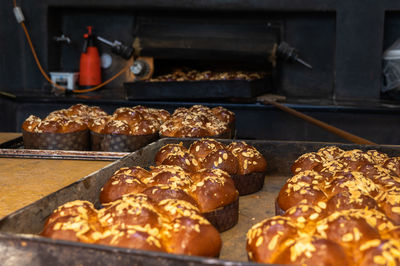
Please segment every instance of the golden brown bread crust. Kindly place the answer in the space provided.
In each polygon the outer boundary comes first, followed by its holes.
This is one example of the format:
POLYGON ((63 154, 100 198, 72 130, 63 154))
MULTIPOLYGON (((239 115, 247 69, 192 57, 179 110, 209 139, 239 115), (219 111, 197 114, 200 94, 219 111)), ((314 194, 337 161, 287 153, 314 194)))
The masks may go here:
POLYGON ((123 107, 122 107, 115 110, 113 116, 114 119, 117 120, 126 122, 129 126, 131 126, 135 124, 137 124, 144 119, 143 115, 138 111, 131 108, 123 107))
MULTIPOLYGON (((244 175, 256 172, 265 172, 267 167, 267 162, 260 152, 254 147, 243 142, 233 142, 226 146, 219 142, 213 139, 203 138, 203 139, 193 142, 188 150, 181 144, 169 144, 161 148, 156 155, 155 161, 157 165, 163 164, 167 164, 171 165, 176 164, 183 168, 192 167, 187 171, 197 171, 201 168, 212 169, 221 169, 231 174, 239 174, 244 175), (195 157, 197 165, 194 167, 189 165, 185 166, 182 162, 179 162, 176 157, 186 158, 187 154, 193 155, 195 157), (175 163, 172 159, 168 160, 169 156, 178 162, 175 163)), ((192 157, 190 157, 188 162, 192 162, 192 157)))
POLYGON ((294 175, 301 172, 309 170, 313 170, 316 167, 323 164, 322 163, 324 162, 323 156, 322 158, 318 153, 312 152, 311 153, 307 153, 300 156, 293 164, 291 168, 291 170, 294 175))
POLYGON ((394 157, 386 159, 383 163, 383 167, 384 167, 390 170, 398 177, 400 177, 400 157, 394 157))
POLYGON ((57 110, 52 112, 46 117, 43 119, 41 119, 32 115, 26 119, 22 125, 22 129, 25 131, 35 133, 69 133, 76 132, 88 129, 89 121, 98 117, 104 116, 108 115, 102 110, 97 106, 92 107, 85 105, 81 104, 77 104, 65 109, 57 110))
POLYGON ((329 183, 325 186, 324 191, 327 197, 331 197, 337 194, 345 191, 351 194, 355 194, 355 199, 359 194, 369 195, 373 197, 377 195, 379 191, 379 187, 370 179, 365 177, 361 172, 349 171, 339 171, 334 174, 329 183))
POLYGON ((238 172, 239 164, 236 156, 232 154, 233 153, 223 147, 222 149, 218 149, 209 153, 204 159, 201 164, 202 168, 211 169, 219 169, 224 171, 231 175, 239 173, 238 172))
POLYGON ((88 221, 80 217, 70 216, 63 216, 58 218, 53 222, 46 225, 41 233, 42 236, 63 240, 83 242, 87 242, 91 243, 95 241, 90 237, 93 232, 90 228, 88 221))
POLYGON ((383 211, 396 225, 400 225, 400 188, 396 187, 389 188, 391 189, 381 191, 379 195, 376 198, 377 201, 380 207, 383 211))
POLYGON ((113 116, 99 116, 101 117, 90 118, 88 121, 88 126, 89 130, 97 133, 100 134, 103 132, 105 126, 112 117, 113 116))
POLYGON ((128 107, 123 107, 116 109, 113 115, 109 116, 100 108, 96 106, 89 106, 81 104, 77 104, 65 109, 57 110, 52 112, 43 120, 37 117, 33 116, 28 117, 24 122, 22 126, 23 130, 28 132, 43 133, 70 133, 88 129, 99 134, 134 135, 150 135, 158 132, 161 124, 168 119, 170 115, 166 110, 142 107, 144 106, 128 107))
POLYGON ((100 194, 100 204, 108 203, 120 199, 124 195, 132 193, 140 193, 148 187, 141 181, 152 177, 151 173, 139 166, 133 167, 125 167, 121 168, 114 173, 102 188, 100 194))
POLYGON ((172 224, 164 227, 162 234, 168 243, 167 250, 169 253, 178 254, 183 254, 201 256, 215 257, 218 256, 222 245, 222 241, 218 232, 207 220, 198 215, 198 219, 195 219, 187 217, 181 217, 174 219, 172 224), (209 241, 211 238, 213 241, 209 241))
POLYGON ((31 115, 23 122, 22 127, 23 130, 29 132, 33 132, 37 125, 40 124, 41 120, 40 118, 33 115, 31 115))
POLYGON ((132 135, 132 132, 130 126, 125 122, 120 120, 116 120, 110 119, 105 125, 101 133, 102 134, 122 135, 132 135))
POLYGON ((399 254, 400 246, 400 242, 394 239, 384 240, 375 239, 365 243, 364 245, 359 248, 362 253, 362 257, 358 265, 363 266, 369 266, 390 265, 400 265, 400 252, 399 254))
POLYGON ((380 152, 376 150, 368 150, 366 153, 372 160, 374 164, 378 164, 379 165, 384 163, 390 157, 387 154, 380 152))
POLYGON ((159 185, 157 184, 169 185, 169 186, 181 188, 186 191, 193 183, 190 173, 184 171, 181 167, 172 165, 160 165, 155 167, 151 167, 151 171, 152 177, 143 180, 148 186, 159 185))
POLYGON ((201 168, 199 164, 193 155, 187 152, 181 152, 174 152, 170 154, 167 155, 165 159, 161 162, 161 164, 166 165, 178 166, 182 168, 185 171, 190 172, 192 173, 197 171, 201 168))
POLYGON ((338 158, 338 160, 345 164, 348 169, 352 171, 357 171, 362 167, 367 164, 374 164, 374 162, 370 155, 365 152, 362 151, 357 149, 353 149, 355 150, 346 151, 341 154, 338 158))
POLYGON ((55 210, 53 212, 47 219, 45 225, 51 223, 52 223, 56 220, 61 217, 68 216, 76 216, 85 217, 86 219, 96 221, 97 219, 97 213, 92 203, 87 201, 83 201, 77 200, 75 201, 69 202, 59 207, 55 210))
POLYGON ((141 182, 139 178, 122 174, 117 175, 113 175, 109 180, 102 188, 100 194, 100 203, 108 203, 120 199, 123 195, 133 193, 140 193, 146 189, 146 185, 141 182))
POLYGON ((317 152, 320 156, 326 160, 335 160, 341 156, 344 152, 345 151, 336 146, 325 146, 327 147, 320 148, 317 152))
POLYGON ((231 111, 221 106, 219 106, 211 109, 211 112, 220 120, 226 123, 226 124, 230 124, 235 122, 235 114, 231 111))
POLYGON ((160 135, 166 137, 200 137, 215 136, 220 135, 228 131, 228 125, 225 121, 221 121, 208 107, 199 105, 195 105, 189 108, 177 108, 170 118, 161 125, 160 131, 160 135))
POLYGON ((291 207, 300 204, 315 204, 324 209, 326 208, 326 204, 327 198, 325 194, 321 189, 320 185, 325 181, 325 178, 314 171, 305 171, 298 174, 289 179, 282 188, 279 193, 277 201, 279 205, 279 207, 285 211, 291 207))
POLYGON ((246 248, 248 253, 249 259, 256 262, 262 262, 266 263, 274 261, 281 251, 283 251, 287 245, 285 243, 287 240, 295 238, 297 235, 297 228, 295 224, 287 217, 276 216, 274 217, 263 221, 253 226, 247 233, 247 244, 246 248))
POLYGON ((242 141, 243 142, 233 142, 228 145, 227 148, 229 150, 235 155, 238 160, 239 169, 238 173, 243 175, 255 172, 265 172, 267 167, 267 163, 265 159, 259 151, 254 147, 242 141))
POLYGON ((189 202, 173 199, 167 199, 160 202, 158 205, 160 212, 165 214, 171 223, 163 223, 162 234, 163 238, 168 245, 166 245, 167 252, 178 254, 183 254, 214 257, 218 255, 222 245, 222 241, 218 232, 205 218, 200 215, 199 209, 188 203, 189 202))
MULTIPOLYGON (((247 195, 258 191, 262 189, 264 182, 264 174, 266 170, 267 164, 266 160, 256 148, 243 142, 233 142, 226 146, 216 140, 207 138, 203 138, 192 143, 188 149, 181 144, 170 144, 166 145, 159 150, 154 158, 157 165, 176 165, 181 167, 186 171, 191 172, 195 172, 201 169, 220 169, 228 173, 232 178, 237 189, 241 195, 247 195)), ((182 110, 178 112, 184 112, 182 110)))
POLYGON ((198 208, 185 201, 174 199, 166 199, 156 203, 143 194, 129 194, 124 196, 119 200, 112 202, 99 211, 94 209, 91 203, 80 201, 71 202, 59 207, 53 214, 44 227, 42 235, 51 238, 131 248, 155 251, 161 251, 179 254, 216 257, 220 251, 222 243, 218 231, 204 218, 200 214, 198 208), (92 211, 91 215, 88 215, 88 210, 92 211))
POLYGON ((131 225, 135 225, 144 226, 148 225, 152 228, 161 228, 161 218, 159 214, 153 205, 155 204, 144 194, 128 194, 123 196, 120 200, 114 201, 106 205, 106 208, 101 209, 99 212, 99 219, 103 226, 106 227, 112 228, 116 227, 120 229, 125 229, 131 225))
POLYGON ((238 193, 230 176, 224 171, 217 169, 203 169, 195 173, 186 172, 181 167, 172 165, 160 165, 152 168, 148 171, 140 167, 122 168, 116 171, 103 187, 100 194, 100 203, 106 203, 123 198, 125 194, 133 193, 143 193, 150 199, 159 202, 168 199, 175 199, 184 200, 198 207, 202 213, 212 211, 235 202, 238 197, 238 193))
MULTIPOLYGON (((100 112, 96 112, 97 115, 88 119, 88 126, 90 130, 99 134, 129 135, 139 136, 144 135, 150 135, 158 132, 159 129, 162 122, 166 120, 170 115, 166 110, 160 109, 149 108, 141 106, 136 106, 134 107, 123 107, 117 108, 111 116, 104 115, 100 112)), ((91 113, 95 112, 93 109, 91 113)))
POLYGON ((164 160, 170 155, 173 153, 182 152, 187 152, 188 150, 184 147, 182 143, 178 143, 180 144, 168 144, 164 146, 157 152, 154 160, 156 164, 157 165, 161 165, 164 160))
POLYGON ((396 235, 396 228, 390 220, 383 214, 376 210, 351 210, 337 211, 326 217, 326 211, 316 206, 298 205, 291 208, 282 216, 277 216, 263 221, 252 227, 247 234, 247 249, 250 259, 257 262, 270 263, 278 263, 314 265, 319 260, 327 266, 337 255, 340 263, 347 263, 344 265, 358 265, 362 258, 361 254, 368 242, 392 237, 396 235), (327 243, 323 241, 328 241, 334 244, 335 248, 328 252, 325 249, 329 247, 324 247, 327 243), (321 246, 314 241, 322 238, 324 245, 321 246), (273 227, 281 229, 273 231, 273 227), (264 233, 270 231, 270 235, 264 233), (338 252, 338 248, 343 251, 338 252))
POLYGON ((159 130, 161 123, 165 118, 169 116, 168 112, 164 110, 160 110, 151 108, 147 108, 142 106, 136 106, 134 107, 123 107, 116 109, 111 117, 105 120, 97 120, 98 128, 94 128, 95 132, 102 134, 130 135, 137 136, 146 135, 150 135, 155 133, 159 130), (110 131, 110 125, 113 126, 110 131))
POLYGON ((314 228, 317 222, 327 216, 327 210, 322 208, 318 206, 303 204, 299 204, 288 209, 282 216, 290 218, 292 222, 296 224, 296 226, 303 229, 309 233, 313 233, 314 228))
POLYGON ((375 209, 380 210, 378 204, 375 199, 368 195, 359 193, 358 191, 345 191, 338 193, 328 199, 326 211, 329 213, 332 213, 336 211, 354 209, 365 209, 363 208, 371 209, 375 209))
POLYGON ((44 236, 59 239, 72 241, 76 241, 92 243, 96 241, 95 236, 96 232, 103 229, 98 218, 98 214, 92 203, 85 201, 74 201, 65 204, 57 208, 49 217, 46 221, 41 235, 44 236))
POLYGON ((277 264, 309 265, 319 265, 324 266, 337 265, 341 265, 345 266, 350 264, 344 251, 342 247, 334 242, 326 239, 320 238, 313 236, 305 236, 300 238, 295 242, 290 245, 282 252, 279 255, 273 262, 277 264))
MULTIPOLYGON (((400 222, 400 180, 397 174, 397 157, 390 158, 385 154, 375 150, 369 150, 365 152, 358 150, 344 151, 335 147, 326 147, 316 152, 302 155, 292 166, 292 170, 295 175, 287 180, 286 184, 282 188, 277 199, 278 207, 286 211, 283 216, 289 218, 297 233, 293 239, 280 244, 286 248, 279 248, 265 253, 279 255, 267 256, 263 261, 260 256, 252 260, 257 262, 272 263, 338 265, 395 265, 399 262, 400 255, 399 242, 400 230, 398 226, 400 222), (327 243, 317 244, 328 240, 336 246, 330 252, 332 245, 327 243), (388 241, 397 241, 396 244, 388 241), (344 252, 339 252, 340 247, 344 252)), ((248 245, 249 258, 262 248, 248 245)), ((248 234, 248 243, 255 231, 266 230, 261 227, 253 227, 248 234)), ((277 216, 261 223, 267 224, 282 216, 277 216)), ((262 245, 268 245, 275 242, 270 240, 262 245)))
POLYGON ((198 207, 198 205, 196 201, 188 194, 182 189, 177 187, 170 186, 168 185, 159 184, 157 185, 151 186, 142 191, 142 193, 146 195, 152 200, 155 202, 162 202, 163 200, 170 199, 175 199, 184 201, 188 202, 193 205, 193 206, 198 207))
POLYGON ((98 244, 128 248, 145 250, 161 252, 165 250, 162 244, 162 242, 157 233, 150 234, 150 230, 157 231, 157 228, 149 229, 145 227, 132 225, 129 229, 115 229, 107 231, 108 232, 108 236, 103 237, 95 243, 98 244))
POLYGON ((238 193, 233 182, 228 173, 218 169, 203 169, 198 172, 193 174, 193 179, 197 181, 191 187, 189 192, 191 195, 198 203, 199 208, 201 212, 209 212, 232 203, 238 198, 238 193))
POLYGON ((225 148, 223 144, 213 139, 205 138, 203 138, 192 143, 189 148, 189 152, 195 156, 197 160, 201 163, 206 157, 209 153, 219 149, 221 149, 225 148))
POLYGON ((349 257, 356 252, 357 248, 363 243, 370 240, 376 239, 380 239, 379 231, 370 225, 365 218, 360 215, 355 214, 347 211, 343 211, 339 212, 336 212, 332 214, 325 219, 321 220, 317 225, 317 231, 319 235, 332 241, 342 246, 348 254, 349 257))

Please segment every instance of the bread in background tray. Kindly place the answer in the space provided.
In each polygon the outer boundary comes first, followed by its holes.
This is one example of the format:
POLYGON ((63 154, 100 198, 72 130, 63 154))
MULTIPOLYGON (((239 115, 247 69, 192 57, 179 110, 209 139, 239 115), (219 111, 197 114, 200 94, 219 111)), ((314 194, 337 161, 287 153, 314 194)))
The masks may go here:
POLYGON ((226 138, 231 138, 234 134, 235 114, 227 109, 220 106, 212 108, 200 105, 195 105, 189 108, 183 108, 183 107, 176 109, 170 118, 161 126, 160 133, 160 137, 167 137, 184 138, 189 137, 194 138, 203 137, 226 138))
POLYGON ((57 110, 51 113, 46 117, 44 119, 31 115, 23 122, 22 127, 24 147, 28 149, 40 149, 63 150, 89 150, 89 139, 88 124, 91 120, 108 115, 97 106, 89 106, 81 104, 77 104, 65 109, 57 110))
POLYGON ((170 114, 165 110, 161 109, 149 108, 140 105, 133 107, 125 107, 117 108, 112 115, 105 117, 100 117, 91 121, 89 125, 91 140, 91 150, 112 151, 134 151, 158 139, 158 134, 161 124, 163 123, 169 118, 170 114))

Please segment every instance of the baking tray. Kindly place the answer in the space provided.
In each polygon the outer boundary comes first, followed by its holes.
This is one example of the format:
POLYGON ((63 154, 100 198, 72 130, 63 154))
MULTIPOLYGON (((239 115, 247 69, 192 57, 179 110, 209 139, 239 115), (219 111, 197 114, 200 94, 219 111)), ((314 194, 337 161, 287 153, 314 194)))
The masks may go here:
POLYGON ((226 80, 204 81, 183 81, 151 82, 139 81, 137 82, 123 83, 127 93, 128 100, 149 100, 172 99, 176 100, 193 99, 218 99, 241 98, 245 98, 250 99, 269 91, 271 87, 271 81, 268 79, 261 79, 248 81, 246 80, 226 80))
MULTIPOLYGON (((47 217, 57 207, 66 202, 78 199, 90 201, 99 206, 98 198, 100 190, 112 173, 120 167, 138 165, 145 167, 152 165, 154 157, 159 148, 169 143, 182 143, 187 146, 195 139, 171 139, 165 138, 151 144, 105 167, 66 187, 43 198, 7 216, 0 220, 0 260, 3 265, 17 265, 21 264, 38 265, 58 264, 83 265, 159 265, 257 265, 247 262, 245 247, 246 233, 251 226, 264 219, 275 215, 275 199, 279 191, 287 179, 291 176, 290 169, 292 162, 304 153, 317 150, 333 143, 298 142, 251 140, 245 142, 256 147, 267 159, 268 167, 264 188, 255 194, 240 197, 240 205, 239 222, 235 227, 221 234, 223 241, 223 247, 219 259, 215 259, 189 256, 178 256, 170 254, 103 246, 43 238, 33 234, 40 232, 47 217)), ((400 146, 363 146, 348 144, 334 144, 346 150, 358 148, 363 150, 376 149, 386 153, 390 156, 400 156, 400 146)), ((230 143, 232 140, 219 140, 224 143, 230 143)))
POLYGON ((127 152, 116 152, 94 151, 81 151, 59 150, 47 150, 29 149, 25 149, 23 139, 21 136, 16 138, 0 144, 0 158, 20 158, 43 159, 51 159, 74 160, 79 160, 102 161, 114 161, 119 159, 131 153, 127 152))

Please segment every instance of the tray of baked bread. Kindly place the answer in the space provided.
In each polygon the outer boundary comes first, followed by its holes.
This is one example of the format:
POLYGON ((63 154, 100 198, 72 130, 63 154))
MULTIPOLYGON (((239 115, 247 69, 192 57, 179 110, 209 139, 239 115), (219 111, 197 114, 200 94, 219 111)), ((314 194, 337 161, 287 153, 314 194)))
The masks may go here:
MULTIPOLYGON (((88 201, 101 211, 100 195, 104 187, 113 175, 117 180, 121 175, 114 175, 126 167, 139 166, 146 170, 155 165, 155 158, 162 148, 169 144, 184 146, 188 149, 197 139, 181 139, 165 138, 152 143, 96 172, 9 215, 0 220, 0 247, 4 252, 0 253, 0 259, 7 265, 23 264, 38 265, 50 264, 111 265, 160 265, 204 265, 208 264, 223 265, 253 265, 247 258, 251 256, 246 249, 248 238, 247 233, 252 230, 257 234, 257 228, 251 229, 263 220, 272 218, 276 213, 276 201, 279 194, 286 181, 293 176, 291 169, 294 162, 302 155, 306 153, 315 152, 324 147, 334 145, 330 143, 300 142, 287 141, 246 140, 246 143, 257 149, 267 161, 267 167, 263 188, 257 192, 245 195, 239 196, 239 212, 237 224, 221 233, 222 246, 218 256, 212 257, 176 255, 163 252, 124 248, 120 247, 54 239, 40 236, 45 224, 49 222, 54 210, 64 211, 56 208, 66 203, 78 200, 88 201)), ((339 148, 345 150, 359 149, 364 151, 371 150, 376 150, 390 157, 400 156, 400 147, 387 145, 377 146, 362 146, 350 144, 334 144, 339 148)), ((232 140, 217 140, 225 145, 230 145, 232 140)), ((256 247, 260 246, 258 237, 254 243, 256 247)), ((274 244, 274 239, 269 242, 274 244)))
MULTIPOLYGON (((212 108, 201 105, 194 105, 189 108, 179 107, 171 115, 167 110, 147 107, 139 105, 132 107, 119 107, 110 115, 97 106, 90 106, 82 104, 76 104, 66 109, 55 110, 43 118, 31 114, 22 124, 23 147, 27 149, 50 150, 94 151, 113 152, 132 152, 162 137, 176 137, 180 138, 193 137, 233 138, 235 131, 235 114, 222 106, 212 108)), ((5 143, 12 147, 21 143, 17 141, 5 143)))
POLYGON ((222 106, 211 108, 200 105, 194 105, 189 108, 178 107, 171 115, 166 110, 150 108, 142 106, 128 107, 121 107, 116 109, 112 116, 96 106, 89 106, 81 104, 76 104, 66 109, 61 109, 52 112, 42 119, 31 114, 22 124, 22 136, 0 144, 0 157, 19 158, 63 159, 94 160, 113 160, 118 159, 160 138, 169 137, 183 138, 192 137, 234 138, 235 133, 235 114, 222 106))

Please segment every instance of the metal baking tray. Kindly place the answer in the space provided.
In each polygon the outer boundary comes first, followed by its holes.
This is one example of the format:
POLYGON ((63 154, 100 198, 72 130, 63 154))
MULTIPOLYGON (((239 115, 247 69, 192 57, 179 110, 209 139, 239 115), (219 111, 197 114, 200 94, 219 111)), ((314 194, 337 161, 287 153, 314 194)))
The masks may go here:
POLYGON ((153 82, 137 81, 139 82, 124 83, 128 99, 131 100, 148 100, 173 99, 177 100, 192 99, 218 99, 241 98, 253 98, 267 92, 271 89, 271 80, 267 78, 263 79, 253 80, 250 81, 244 80, 226 80, 204 81, 181 81, 153 82))
MULTIPOLYGON (((350 144, 342 144, 307 142, 250 140, 246 142, 256 147, 267 158, 268 166, 264 188, 258 193, 240 197, 240 205, 239 222, 235 227, 221 234, 223 241, 223 247, 219 259, 188 256, 180 256, 169 254, 73 242, 50 239, 34 235, 40 232, 47 217, 57 207, 66 202, 78 199, 90 201, 99 206, 98 198, 100 190, 113 172, 121 167, 139 165, 145 167, 153 165, 154 157, 159 148, 166 144, 183 142, 187 147, 195 139, 171 139, 165 138, 151 144, 93 173, 70 185, 39 200, 7 216, 0 220, 0 260, 3 265, 47 265, 51 264, 72 265, 207 265, 258 265, 247 262, 247 256, 245 248, 246 233, 252 225, 264 219, 275 215, 274 201, 285 181, 291 176, 290 167, 294 160, 303 153, 315 151, 322 147, 329 145, 336 145, 346 150, 358 148, 363 150, 376 149, 391 156, 400 156, 400 146, 362 146, 350 144)), ((224 143, 230 143, 232 140, 219 140, 224 143)))
POLYGON ((25 149, 23 139, 22 137, 19 137, 0 144, 0 158, 20 158, 43 159, 51 159, 74 160, 79 160, 102 161, 114 161, 126 156, 131 153, 125 152, 116 152, 94 151, 82 151, 60 150, 47 150, 29 149, 25 149))

